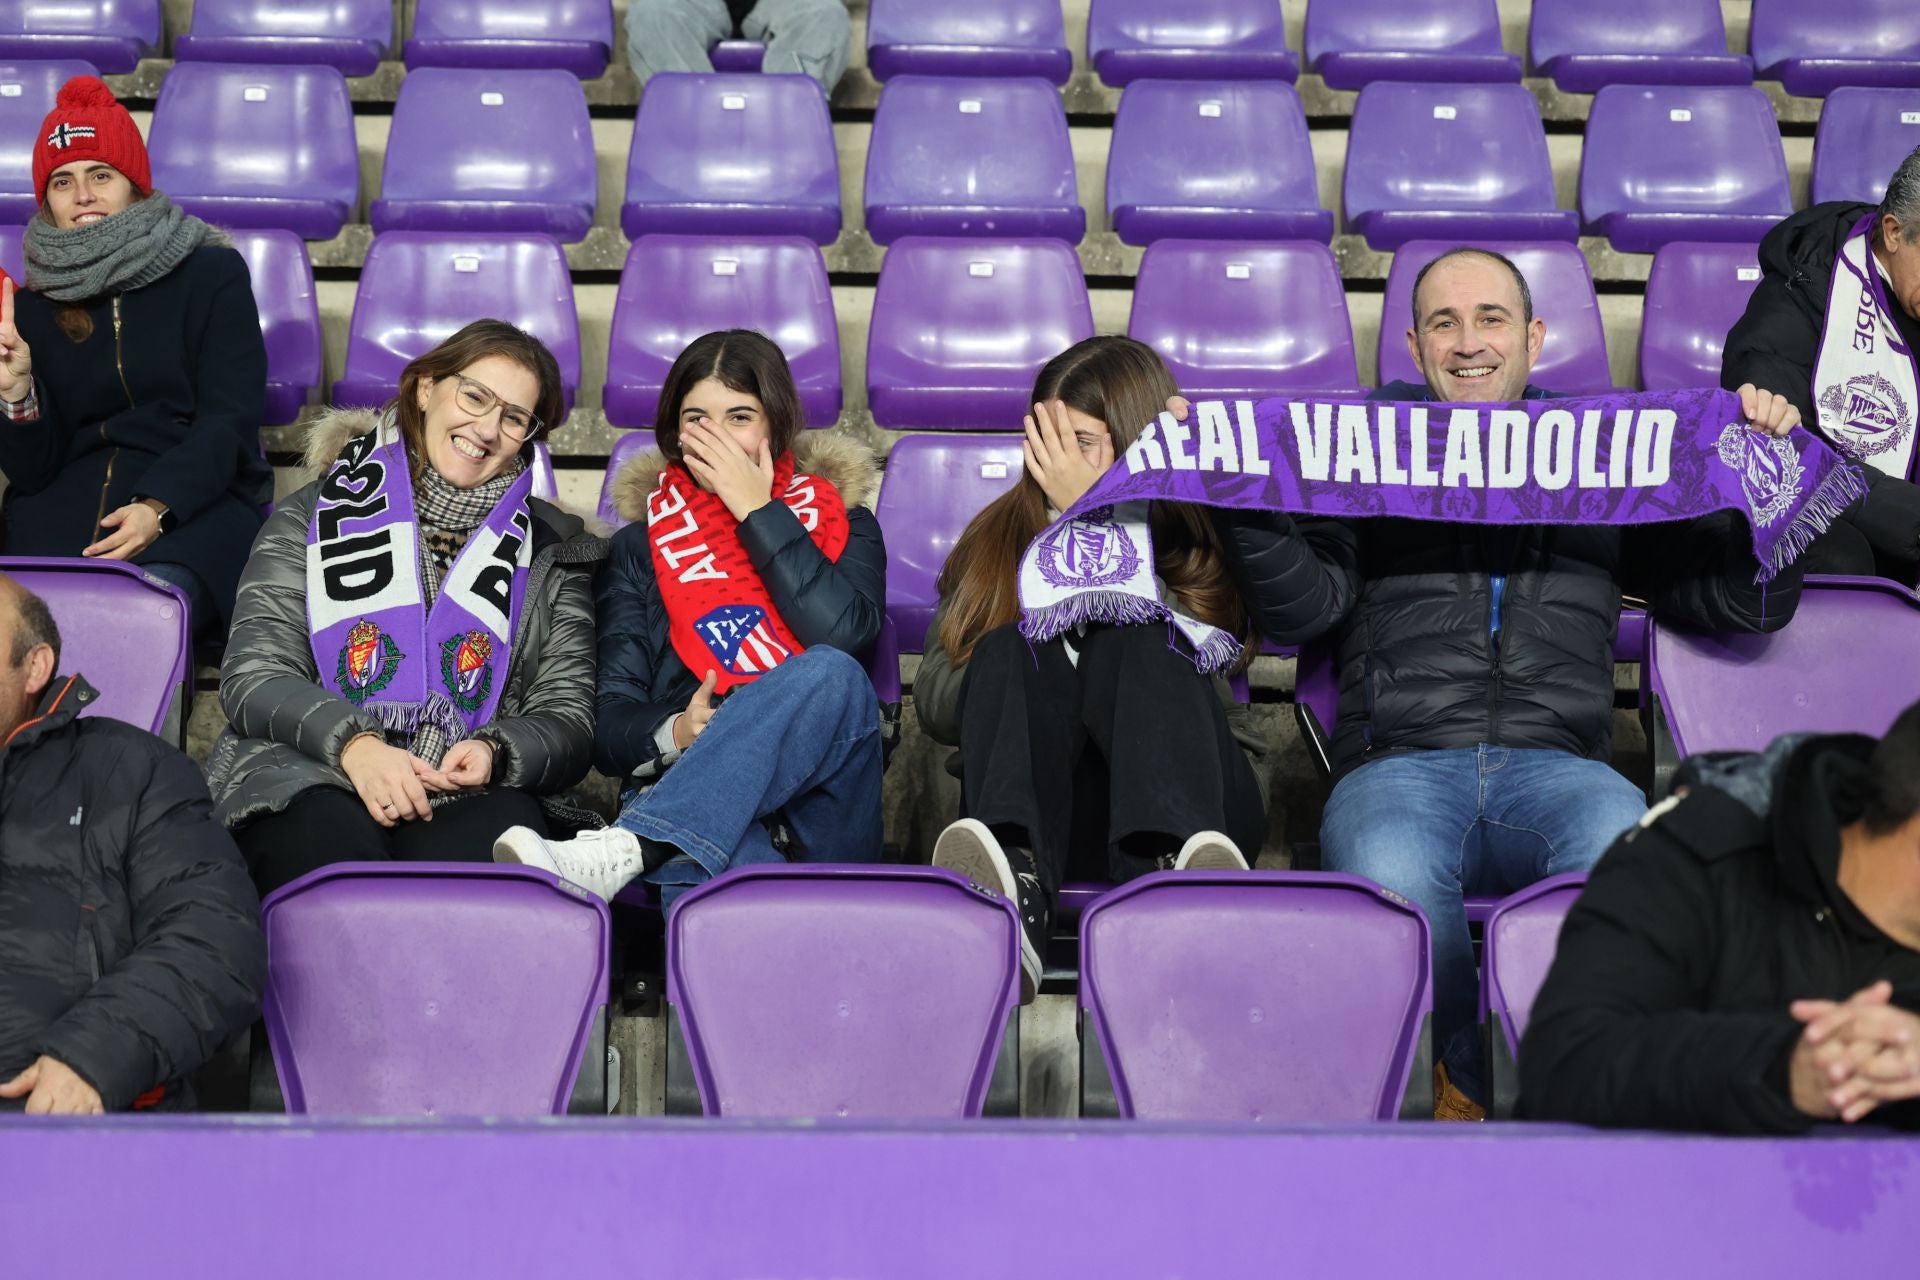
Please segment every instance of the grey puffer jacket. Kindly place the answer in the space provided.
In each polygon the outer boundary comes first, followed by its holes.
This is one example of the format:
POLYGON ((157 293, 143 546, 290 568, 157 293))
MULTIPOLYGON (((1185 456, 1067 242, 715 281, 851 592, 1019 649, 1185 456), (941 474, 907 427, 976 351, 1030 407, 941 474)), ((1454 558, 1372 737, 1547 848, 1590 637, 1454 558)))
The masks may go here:
MULTIPOLYGON (((352 789, 338 763, 340 751, 357 734, 382 731, 377 720, 322 686, 307 632, 306 549, 317 486, 311 483, 280 503, 256 542, 241 583, 221 679, 221 703, 231 726, 219 739, 207 764, 216 817, 230 828, 286 808, 296 796, 318 785, 352 789)), ((587 531, 581 519, 534 498, 534 555, 507 681, 494 720, 475 734, 498 747, 493 783, 542 795, 558 793, 581 781, 590 767, 593 744, 595 669, 594 568, 607 552, 607 541, 587 531)), ((374 428, 375 413, 337 410, 316 422, 308 437, 307 463, 317 474, 331 464, 348 440, 374 428)))

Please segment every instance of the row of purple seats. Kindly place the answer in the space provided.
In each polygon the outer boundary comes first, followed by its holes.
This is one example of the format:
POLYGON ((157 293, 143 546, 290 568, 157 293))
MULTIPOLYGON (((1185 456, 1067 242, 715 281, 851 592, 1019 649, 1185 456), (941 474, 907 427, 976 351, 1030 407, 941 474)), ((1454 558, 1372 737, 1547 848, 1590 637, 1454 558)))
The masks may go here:
MULTIPOLYGON (((606 72, 613 46, 613 14, 610 0, 413 0, 412 32, 402 50, 407 67, 552 68, 590 79, 606 72)), ((195 0, 190 29, 176 37, 173 53, 178 60, 331 66, 348 75, 368 75, 393 54, 396 6, 385 0, 195 0)), ((130 73, 141 58, 159 55, 162 35, 162 0, 5 0, 0 5, 0 58, 71 58, 88 60, 107 73, 130 73)))

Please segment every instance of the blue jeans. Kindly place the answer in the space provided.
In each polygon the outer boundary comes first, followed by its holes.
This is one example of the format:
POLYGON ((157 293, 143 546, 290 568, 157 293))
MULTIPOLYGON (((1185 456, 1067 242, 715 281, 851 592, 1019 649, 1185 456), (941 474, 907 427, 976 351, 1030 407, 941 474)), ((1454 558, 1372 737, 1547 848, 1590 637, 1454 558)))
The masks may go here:
POLYGON ((882 749, 877 700, 870 680, 855 658, 823 645, 796 654, 767 674, 729 694, 695 742, 655 785, 628 798, 615 824, 646 839, 676 846, 682 853, 642 878, 660 887, 663 909, 689 888, 736 866, 784 861, 760 819, 778 814, 792 833, 802 862, 872 863, 882 858, 882 749))
MULTIPOLYGON (((742 36, 766 44, 762 70, 766 73, 805 73, 820 81, 829 96, 845 71, 852 34, 846 0, 758 0, 740 23, 742 36)), ((643 85, 653 74, 664 71, 711 72, 710 49, 733 34, 734 22, 727 0, 628 0, 626 27, 630 66, 643 85)))
POLYGON ((1482 1048, 1477 1025, 1477 976, 1463 900, 1464 893, 1508 894, 1550 875, 1588 870, 1647 807, 1644 793, 1604 763, 1553 750, 1513 749, 1483 744, 1475 748, 1401 753, 1370 762, 1341 779, 1328 800, 1320 832, 1324 869, 1362 875, 1420 905, 1429 920, 1434 958, 1434 1045, 1454 1084, 1476 1101, 1485 1102, 1482 1048))

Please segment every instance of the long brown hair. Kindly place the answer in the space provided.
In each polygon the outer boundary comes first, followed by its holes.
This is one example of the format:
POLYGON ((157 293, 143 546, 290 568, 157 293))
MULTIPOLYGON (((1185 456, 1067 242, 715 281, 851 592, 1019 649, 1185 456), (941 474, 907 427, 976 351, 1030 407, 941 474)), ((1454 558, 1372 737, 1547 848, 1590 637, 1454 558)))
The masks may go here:
MULTIPOLYGON (((960 536, 941 571, 937 588, 946 608, 940 638, 956 666, 968 661, 975 645, 989 632, 1018 618, 1017 571, 1022 554, 1048 523, 1046 495, 1029 471, 1023 473, 1013 489, 983 509, 960 536)), ((1099 336, 1082 341, 1054 358, 1039 373, 1029 402, 1059 401, 1107 424, 1118 458, 1178 391, 1158 355, 1143 343, 1121 336, 1099 336)), ((1252 637, 1244 604, 1227 571, 1220 539, 1203 511, 1186 503, 1153 501, 1150 514, 1158 574, 1188 613, 1244 639, 1252 637)))
POLYGON ((470 323, 403 367, 394 404, 396 420, 416 481, 427 464, 423 440, 425 414, 419 403, 418 388, 423 379, 439 380, 457 375, 482 359, 499 355, 520 365, 535 376, 539 389, 537 404, 527 407, 543 424, 521 445, 520 456, 530 461, 534 442, 560 425, 566 414, 560 371, 555 356, 538 338, 502 320, 484 319, 470 323))
POLYGON ((730 389, 759 399, 767 416, 769 455, 776 460, 786 453, 805 426, 804 411, 789 365, 780 347, 765 335, 753 330, 736 329, 706 333, 689 344, 678 357, 666 377, 657 404, 655 425, 656 445, 670 462, 683 462, 680 444, 682 403, 695 385, 711 377, 730 389))

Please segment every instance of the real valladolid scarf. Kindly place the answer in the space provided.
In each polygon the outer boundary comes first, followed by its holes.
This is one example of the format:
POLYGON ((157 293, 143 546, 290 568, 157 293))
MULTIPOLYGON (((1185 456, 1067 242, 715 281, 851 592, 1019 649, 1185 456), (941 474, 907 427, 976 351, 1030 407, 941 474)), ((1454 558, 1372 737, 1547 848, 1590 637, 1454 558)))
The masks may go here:
MULTIPOLYGON (((754 680, 804 648, 788 628, 740 540, 738 523, 717 494, 700 489, 682 464, 667 466, 648 500, 648 533, 652 560, 675 652, 696 677, 715 671, 717 693, 754 680)), ((834 486, 821 477, 796 472, 791 451, 777 459, 770 498, 789 507, 829 561, 837 562, 849 541, 850 529, 844 501, 834 486)))
POLYGON ((1802 430, 1777 440, 1746 428, 1736 394, 1702 390, 1541 400, 1502 405, 1286 400, 1198 402, 1184 424, 1163 413, 1087 494, 1034 540, 1021 563, 1022 631, 1041 642, 1084 623, 1177 622, 1201 671, 1219 671, 1238 658, 1239 644, 1223 631, 1175 614, 1157 596, 1145 502, 1155 500, 1343 518, 1383 516, 1483 524, 1637 524, 1686 520, 1720 510, 1739 511, 1750 527, 1762 582, 1776 575, 1866 489, 1863 477, 1822 441, 1802 430))
POLYGON ((322 479, 308 536, 307 589, 310 641, 322 684, 394 731, 416 733, 430 726, 444 743, 457 741, 491 720, 503 691, 532 559, 531 470, 523 470, 451 563, 430 610, 422 584, 414 492, 404 445, 390 420, 350 442, 322 479))
POLYGON ((1920 448, 1916 448, 1916 419, 1920 417, 1920 380, 1913 353, 1903 342, 1869 241, 1875 216, 1868 213, 1854 225, 1836 257, 1825 320, 1814 368, 1813 391, 1821 432, 1844 453, 1896 478, 1920 480, 1920 448))

